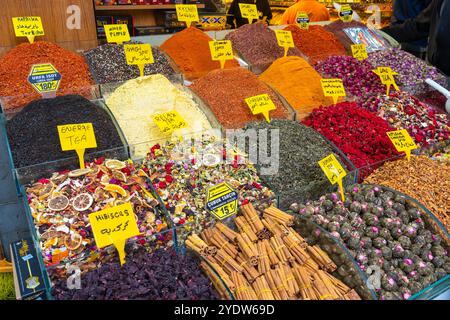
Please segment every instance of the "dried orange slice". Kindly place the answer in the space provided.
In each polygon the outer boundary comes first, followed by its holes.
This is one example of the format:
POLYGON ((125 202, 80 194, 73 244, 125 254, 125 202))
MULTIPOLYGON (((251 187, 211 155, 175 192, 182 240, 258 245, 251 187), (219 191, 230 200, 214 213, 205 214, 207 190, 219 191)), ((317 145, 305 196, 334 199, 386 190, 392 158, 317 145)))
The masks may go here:
POLYGON ((62 195, 58 195, 50 199, 48 203, 48 208, 53 211, 61 211, 66 209, 69 204, 69 200, 66 196, 62 195))
POLYGON ((122 169, 126 167, 126 164, 124 162, 117 160, 107 160, 105 163, 105 165, 108 169, 113 170, 118 170, 122 169))
POLYGON ((82 243, 83 239, 81 235, 77 233, 72 233, 74 234, 68 235, 66 236, 64 242, 68 250, 73 251, 78 249, 82 243))
POLYGON ((41 190, 39 192, 39 199, 42 200, 46 199, 51 193, 54 189, 55 187, 54 183, 50 182, 46 184, 45 184, 41 190))
POLYGON ((100 178, 100 183, 104 185, 110 184, 109 183, 110 179, 111 179, 109 175, 105 174, 100 178))
POLYGON ((91 170, 90 168, 86 168, 84 169, 77 169, 69 172, 68 176, 72 178, 77 177, 79 177, 87 174, 91 172, 91 170))
POLYGON ((127 196, 127 191, 118 185, 114 184, 109 184, 105 186, 104 190, 111 192, 117 193, 121 195, 123 197, 127 196))
POLYGON ((113 173, 113 178, 122 182, 127 182, 127 177, 123 172, 116 170, 114 170, 113 173))
POLYGON ((73 201, 72 205, 74 209, 81 212, 82 211, 84 211, 90 208, 93 203, 93 198, 90 194, 86 193, 81 193, 74 198, 73 201))

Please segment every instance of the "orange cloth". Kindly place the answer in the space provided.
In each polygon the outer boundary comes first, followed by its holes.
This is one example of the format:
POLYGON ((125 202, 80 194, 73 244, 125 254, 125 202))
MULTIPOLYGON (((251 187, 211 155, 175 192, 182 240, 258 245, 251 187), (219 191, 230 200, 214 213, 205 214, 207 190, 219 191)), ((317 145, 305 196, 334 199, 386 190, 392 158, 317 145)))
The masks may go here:
POLYGON ((296 23, 296 18, 297 12, 303 12, 307 13, 311 22, 326 21, 330 20, 329 10, 322 4, 315 0, 299 0, 298 2, 287 9, 284 13, 281 20, 281 24, 292 24, 296 23))

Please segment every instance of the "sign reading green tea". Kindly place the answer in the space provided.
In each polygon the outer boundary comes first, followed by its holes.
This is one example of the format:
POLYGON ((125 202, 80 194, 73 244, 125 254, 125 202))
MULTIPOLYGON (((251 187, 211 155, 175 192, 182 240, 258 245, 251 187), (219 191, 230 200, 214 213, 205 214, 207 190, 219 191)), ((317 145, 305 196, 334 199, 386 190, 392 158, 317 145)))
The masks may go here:
POLYGON ((61 75, 52 64, 48 63, 43 64, 37 64, 32 66, 30 73, 28 77, 28 81, 38 93, 44 95, 49 93, 53 93, 57 91, 61 80, 61 75))
POLYGON ((289 48, 293 48, 295 47, 291 31, 283 30, 276 30, 276 36, 279 47, 280 46, 284 48, 284 55, 286 58, 289 48))
POLYGON ((146 64, 150 64, 154 63, 154 59, 152 51, 150 44, 124 44, 124 49, 126 60, 128 65, 134 65, 138 66, 140 73, 140 77, 144 76, 144 69, 146 64))
POLYGON ((236 214, 238 208, 237 204, 238 194, 227 182, 223 182, 219 184, 208 189, 206 207, 211 213, 215 217, 221 220, 236 214))
POLYGON ((337 104, 339 97, 345 97, 346 95, 345 89, 343 83, 344 82, 340 79, 337 78, 333 79, 321 79, 321 84, 323 91, 325 97, 331 97, 333 100, 334 104, 337 104))
POLYGON ((200 20, 198 14, 198 9, 196 5, 194 4, 177 4, 175 5, 176 9, 176 12, 178 20, 178 21, 182 22, 186 22, 187 27, 191 26, 192 22, 197 22, 200 20))
POLYGON ((387 134, 389 138, 395 147, 398 152, 402 152, 404 151, 407 157, 408 161, 410 160, 411 151, 418 148, 418 147, 411 137, 407 130, 405 129, 401 129, 403 130, 399 130, 387 132, 387 134))
POLYGON ((124 42, 128 42, 131 40, 127 24, 107 24, 103 26, 105 27, 104 28, 108 44, 109 43, 114 43, 121 44, 124 42))
POLYGON ((253 115, 260 114, 262 113, 267 122, 270 123, 270 119, 269 112, 276 109, 276 107, 268 94, 262 94, 260 95, 259 95, 247 98, 245 100, 251 111, 253 115))
POLYGON ((250 25, 251 23, 252 25, 253 20, 258 20, 259 18, 259 16, 257 8, 255 4, 253 4, 239 3, 239 7, 241 14, 242 18, 247 19, 248 19, 250 25))
POLYGON ((222 40, 218 41, 209 41, 209 45, 212 59, 214 61, 220 61, 221 69, 223 69, 225 65, 226 60, 232 60, 234 59, 231 41, 229 40, 222 40))
POLYGON ((346 4, 344 5, 342 5, 339 11, 339 15, 340 19, 344 22, 351 22, 353 17, 353 11, 350 5, 346 4))
POLYGON ((134 237, 140 234, 137 224, 136 217, 130 202, 89 214, 88 218, 91 225, 95 241, 98 248, 103 248, 112 244, 115 246, 119 254, 121 265, 125 264, 125 243, 128 238, 134 237))
POLYGON ((345 201, 342 179, 346 176, 346 172, 339 162, 336 158, 334 154, 330 154, 330 155, 324 158, 318 162, 321 168, 322 169, 332 185, 338 183, 342 201, 345 201))
POLYGON ((33 43, 36 36, 41 36, 45 35, 44 30, 41 19, 41 17, 37 16, 27 16, 25 17, 13 17, 12 20, 15 33, 16 37, 27 37, 30 43, 33 43))
POLYGON ((296 18, 296 22, 300 29, 307 30, 309 29, 309 25, 310 21, 308 14, 304 12, 297 12, 296 18))
POLYGON ((391 86, 394 86, 395 90, 399 92, 399 89, 395 81, 394 76, 399 74, 398 73, 393 71, 390 67, 379 67, 375 70, 372 71, 379 76, 382 83, 382 84, 386 85, 386 94, 389 95, 391 86))
POLYGON ((81 123, 79 124, 75 124, 61 125, 57 126, 61 147, 62 151, 66 151, 75 150, 79 158, 80 166, 81 169, 85 169, 84 158, 85 149, 90 148, 97 148, 97 144, 93 126, 92 123, 81 123))
POLYGON ((180 114, 175 110, 173 110, 165 113, 151 115, 153 120, 163 134, 169 134, 178 129, 181 129, 189 126, 180 114))
POLYGON ((354 58, 360 61, 361 61, 368 58, 368 54, 367 52, 366 45, 364 44, 353 44, 355 45, 351 45, 352 54, 354 58))

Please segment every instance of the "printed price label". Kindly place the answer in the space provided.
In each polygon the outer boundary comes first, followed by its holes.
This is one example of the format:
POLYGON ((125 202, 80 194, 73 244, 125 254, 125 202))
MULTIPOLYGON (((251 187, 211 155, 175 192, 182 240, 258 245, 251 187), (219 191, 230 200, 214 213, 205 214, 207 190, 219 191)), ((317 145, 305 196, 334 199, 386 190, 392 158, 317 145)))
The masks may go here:
POLYGON ((114 43, 121 44, 124 42, 128 42, 131 40, 127 24, 107 24, 103 26, 105 27, 104 28, 108 44, 109 43, 114 43))
POLYGON ((57 126, 61 147, 62 151, 66 151, 75 150, 78 155, 80 163, 80 168, 85 169, 84 161, 84 157, 85 149, 90 148, 97 148, 97 144, 95 136, 94 129, 92 123, 81 123, 79 124, 75 124, 61 125, 57 126))
POLYGON ((407 157, 408 161, 410 160, 411 151, 418 148, 418 147, 411 137, 407 130, 405 129, 401 129, 403 130, 399 130, 387 132, 387 134, 389 138, 392 142, 398 152, 405 152, 407 157))
POLYGON ((225 182, 221 183, 208 189, 206 207, 211 213, 215 217, 221 220, 236 214, 238 208, 237 204, 238 194, 230 185, 225 182))
POLYGON ((39 64, 33 65, 28 77, 28 81, 33 87, 37 92, 43 95, 50 93, 57 92, 61 79, 61 75, 51 63, 47 63, 45 64, 39 64))
POLYGON ((310 21, 308 14, 304 12, 297 12, 296 19, 297 25, 298 25, 300 29, 307 30, 309 29, 309 25, 310 21))
POLYGON ((30 43, 33 43, 36 36, 41 36, 45 35, 44 30, 41 19, 41 17, 37 16, 28 16, 24 17, 12 17, 13 25, 16 37, 27 37, 30 43))
POLYGON ((345 97, 346 95, 345 89, 343 83, 344 82, 340 79, 321 79, 321 83, 323 91, 325 97, 332 97, 334 104, 337 104, 339 97, 345 97))
POLYGON ((276 107, 268 94, 262 94, 256 96, 250 97, 245 99, 245 101, 249 107, 253 115, 259 114, 262 113, 268 123, 270 123, 270 119, 269 112, 276 109, 276 107))
POLYGON ((276 34, 278 45, 284 48, 284 56, 287 56, 287 51, 288 53, 289 48, 293 48, 295 47, 291 31, 283 30, 276 30, 276 34))
POLYGON ((175 4, 178 21, 185 22, 186 22, 187 27, 191 26, 192 22, 196 22, 200 21, 198 14, 198 9, 196 5, 194 4, 175 4))
POLYGON ((368 58, 368 54, 367 52, 366 45, 364 44, 353 44, 355 45, 351 45, 351 48, 353 57, 361 61, 368 58))
POLYGON ((221 69, 223 69, 225 65, 225 61, 228 60, 232 60, 234 59, 231 41, 229 40, 223 40, 219 41, 210 41, 209 44, 211 55, 213 61, 220 61, 221 67, 221 69))
POLYGON ((144 76, 144 69, 146 64, 150 64, 154 63, 154 58, 152 53, 151 44, 125 44, 124 49, 126 60, 128 65, 137 65, 140 71, 140 77, 144 76))
POLYGON ((125 243, 128 238, 134 237, 140 234, 137 224, 136 218, 131 203, 127 203, 89 214, 88 218, 92 228, 96 244, 98 248, 103 248, 112 244, 115 246, 119 254, 121 265, 125 264, 125 243))
POLYGON ((188 124, 176 110, 173 110, 168 112, 160 114, 156 114, 152 115, 152 118, 155 123, 163 134, 169 134, 173 132, 175 130, 183 128, 188 127, 188 124))
POLYGON ((339 14, 340 19, 344 22, 351 22, 353 17, 353 11, 350 5, 346 4, 344 5, 342 5, 340 9, 339 14))
POLYGON ((325 174, 332 185, 338 183, 341 196, 343 202, 345 199, 343 188, 342 179, 346 176, 346 172, 339 162, 336 158, 334 154, 330 154, 330 155, 324 158, 318 162, 321 168, 325 174))
POLYGON ((247 18, 249 22, 251 25, 253 20, 258 20, 259 18, 259 16, 257 8, 255 4, 251 4, 239 3, 239 6, 242 18, 247 18))
POLYGON ((379 76, 382 83, 382 84, 386 85, 386 94, 389 95, 391 86, 394 86, 395 90, 399 92, 399 89, 395 81, 394 76, 399 74, 398 73, 393 71, 390 67, 379 67, 375 70, 371 70, 379 76))

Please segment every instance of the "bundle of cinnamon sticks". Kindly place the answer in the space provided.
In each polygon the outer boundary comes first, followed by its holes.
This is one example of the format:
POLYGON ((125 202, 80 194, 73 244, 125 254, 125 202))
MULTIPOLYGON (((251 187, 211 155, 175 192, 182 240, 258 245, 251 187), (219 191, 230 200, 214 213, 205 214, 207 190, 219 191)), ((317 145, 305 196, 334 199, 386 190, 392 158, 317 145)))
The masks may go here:
POLYGON ((350 300, 361 299, 356 292, 330 274, 337 268, 328 255, 317 246, 310 246, 292 227, 294 223, 294 217, 274 207, 268 208, 260 215, 250 203, 240 207, 241 216, 235 217, 236 231, 220 222, 213 227, 206 229, 199 235, 190 235, 186 241, 186 246, 198 253, 209 263, 202 261, 201 266, 210 279, 222 298, 229 298, 228 290, 239 300, 285 300, 292 299, 315 300, 350 300))

